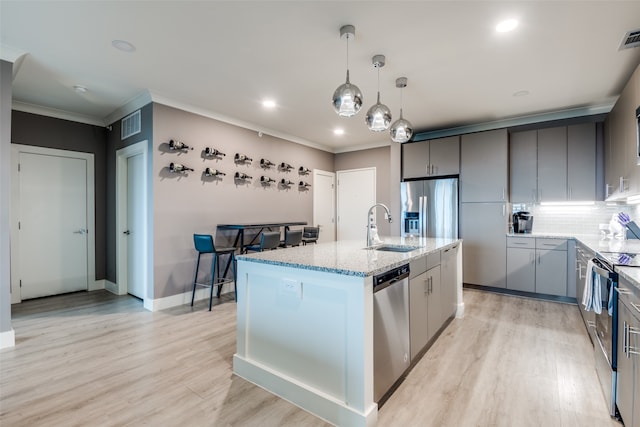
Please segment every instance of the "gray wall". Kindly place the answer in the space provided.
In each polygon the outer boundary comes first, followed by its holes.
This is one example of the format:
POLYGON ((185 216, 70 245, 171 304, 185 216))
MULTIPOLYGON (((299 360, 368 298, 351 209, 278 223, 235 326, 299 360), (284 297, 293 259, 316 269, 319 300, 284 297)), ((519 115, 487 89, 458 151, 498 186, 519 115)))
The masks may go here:
MULTIPOLYGON (((216 234, 216 224, 279 221, 306 221, 312 224, 312 191, 299 191, 296 185, 285 191, 274 185, 264 188, 258 179, 264 174, 278 180, 285 178, 299 182, 297 167, 302 166, 334 172, 334 155, 329 153, 266 135, 259 137, 257 132, 237 127, 208 118, 154 103, 153 120, 154 126, 152 155, 153 159, 154 265, 154 298, 161 298, 190 290, 195 264, 195 252, 193 248, 193 233, 216 234), (262 171, 258 162, 263 156, 275 163, 286 162, 294 166, 296 170, 286 173, 275 170, 262 171), (166 145, 170 139, 178 139, 196 149, 184 153, 168 152, 166 145), (202 172, 206 167, 217 168, 227 173, 220 182, 203 179, 202 172), (196 170, 184 176, 167 172, 170 162, 179 162, 196 170), (220 160, 204 159, 201 154, 206 146, 212 146, 227 154, 220 160), (254 159, 252 164, 245 166, 234 165, 233 156, 237 151, 254 159), (246 185, 235 185, 233 176, 236 171, 244 172, 254 178, 246 185)), ((219 235, 215 237, 219 245, 228 242, 228 237, 219 235)))
MULTIPOLYGON (((394 216, 393 207, 395 206, 394 197, 399 197, 397 189, 393 187, 393 193, 389 177, 391 174, 391 146, 382 147, 352 152, 342 153, 335 155, 335 171, 354 169, 376 167, 376 202, 386 204, 392 211, 392 216, 394 216)), ((377 223, 380 236, 391 236, 394 230, 388 222, 379 220, 377 223)), ((398 221, 399 216, 395 214, 396 222, 398 221)), ((363 217, 367 216, 365 211, 363 217)))
POLYGON ((13 64, 0 59, 0 333, 12 331, 11 318, 10 272, 10 228, 11 184, 11 116, 12 94, 12 82, 13 64))
POLYGON ((105 279, 106 219, 106 201, 105 197, 106 185, 106 129, 102 127, 28 113, 13 110, 11 121, 11 142, 26 145, 88 153, 92 153, 94 157, 95 201, 95 230, 89 230, 95 233, 95 268, 96 280, 105 279))

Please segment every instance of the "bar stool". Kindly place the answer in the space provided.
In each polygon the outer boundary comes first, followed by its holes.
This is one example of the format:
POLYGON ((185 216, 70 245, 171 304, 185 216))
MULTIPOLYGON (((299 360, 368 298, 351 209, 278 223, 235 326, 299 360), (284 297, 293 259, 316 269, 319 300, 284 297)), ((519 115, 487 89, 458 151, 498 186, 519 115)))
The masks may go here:
POLYGON ((308 243, 317 243, 317 242, 319 235, 319 227, 304 227, 303 229, 303 233, 302 244, 305 245, 308 243))
POLYGON ((261 233, 260 239, 260 243, 257 245, 251 245, 246 247, 246 251, 252 251, 261 252, 267 250, 275 249, 279 246, 280 242, 280 231, 276 232, 265 232, 261 233))
POLYGON ((217 295, 219 298, 222 286, 226 283, 232 282, 227 279, 218 277, 220 273, 219 260, 219 255, 230 255, 227 265, 228 266, 230 262, 233 269, 233 277, 235 298, 237 302, 237 291, 236 280, 237 278, 235 252, 236 248, 216 248, 213 239, 212 235, 194 234, 194 241, 195 249, 198 253, 192 295, 191 306, 193 306, 196 288, 198 286, 206 286, 211 288, 209 303, 209 311, 211 311, 214 286, 218 286, 217 295), (197 280, 199 270, 200 258, 202 254, 213 254, 211 270, 211 283, 198 283, 197 280))
POLYGON ((298 246, 302 243, 303 231, 301 230, 291 230, 285 229, 285 239, 280 242, 280 247, 289 247, 298 246))

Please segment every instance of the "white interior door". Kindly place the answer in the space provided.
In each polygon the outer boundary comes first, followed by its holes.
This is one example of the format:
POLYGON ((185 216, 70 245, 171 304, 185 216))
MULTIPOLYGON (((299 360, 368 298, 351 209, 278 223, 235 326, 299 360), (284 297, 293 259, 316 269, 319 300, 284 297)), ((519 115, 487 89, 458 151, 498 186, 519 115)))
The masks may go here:
POLYGON ((376 203, 376 168, 360 169, 337 171, 337 201, 338 215, 337 238, 340 240, 361 240, 364 246, 366 242, 367 212, 370 207, 376 203))
POLYGON ((144 262, 144 218, 142 214, 144 210, 145 191, 143 186, 144 172, 145 168, 143 154, 137 154, 127 158, 127 201, 126 230, 123 232, 127 240, 127 292, 132 295, 142 299, 145 299, 144 262))
POLYGON ((314 225, 320 227, 320 232, 318 242, 327 242, 334 241, 336 237, 335 224, 335 202, 336 194, 335 185, 336 173, 318 170, 313 170, 314 179, 313 207, 313 219, 314 225))
POLYGON ((87 190, 87 159, 20 152, 19 159, 19 274, 21 285, 21 300, 88 289, 88 247, 87 190))
POLYGON ((130 294, 143 300, 146 304, 153 295, 149 285, 152 275, 149 264, 148 203, 147 181, 148 147, 148 141, 142 141, 118 150, 116 154, 116 223, 117 287, 108 289, 117 294, 130 294))

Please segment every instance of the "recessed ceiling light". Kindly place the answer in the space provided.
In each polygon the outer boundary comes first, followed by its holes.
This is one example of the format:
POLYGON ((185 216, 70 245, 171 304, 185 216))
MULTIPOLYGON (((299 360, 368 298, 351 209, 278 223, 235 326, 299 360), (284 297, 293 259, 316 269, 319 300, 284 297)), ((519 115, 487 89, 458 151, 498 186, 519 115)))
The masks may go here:
POLYGON ((131 43, 125 40, 113 40, 112 42, 112 46, 117 49, 126 52, 130 53, 135 51, 136 47, 131 43))
POLYGON ((335 128, 337 129, 333 129, 335 130, 333 131, 335 135, 343 135, 344 133, 344 129, 340 128, 335 128))
POLYGON ((79 93, 86 93, 88 90, 88 88, 84 86, 78 85, 74 85, 73 87, 74 91, 78 92, 79 93))
POLYGON ((496 27, 496 31, 501 32, 507 32, 511 31, 517 27, 518 23, 518 21, 514 19, 510 19, 500 22, 496 27))
POLYGON ((523 90, 515 92, 513 94, 514 97, 521 97, 529 95, 530 92, 527 90, 523 90))
POLYGON ((274 108, 276 105, 275 101, 270 99, 265 99, 267 100, 263 100, 262 105, 266 108, 274 108))

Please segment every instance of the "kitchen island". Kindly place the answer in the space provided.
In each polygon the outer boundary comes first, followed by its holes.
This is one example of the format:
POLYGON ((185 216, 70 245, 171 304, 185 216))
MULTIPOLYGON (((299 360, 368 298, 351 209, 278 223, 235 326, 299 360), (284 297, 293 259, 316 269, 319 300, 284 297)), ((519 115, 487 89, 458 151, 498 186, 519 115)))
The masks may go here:
MULTIPOLYGON (((451 239, 416 239, 390 238, 383 242, 390 245, 412 245, 418 247, 410 252, 390 252, 368 249, 359 241, 340 241, 238 256, 237 293, 237 348, 233 363, 234 373, 335 425, 356 426, 374 426, 377 420, 377 404, 373 399, 374 377, 374 320, 373 277, 395 267, 416 262, 432 254, 443 252, 459 245, 460 241, 451 239)), ((463 314, 461 267, 461 251, 458 250, 455 264, 457 317, 463 314)))

